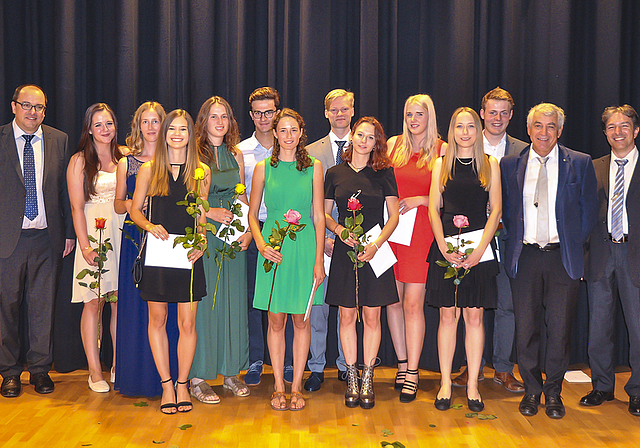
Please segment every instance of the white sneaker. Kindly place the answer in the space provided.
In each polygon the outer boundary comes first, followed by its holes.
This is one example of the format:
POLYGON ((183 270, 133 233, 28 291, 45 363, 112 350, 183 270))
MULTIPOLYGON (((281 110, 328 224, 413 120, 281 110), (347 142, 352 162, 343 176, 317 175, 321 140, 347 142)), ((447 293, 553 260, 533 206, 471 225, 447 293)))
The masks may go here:
POLYGON ((90 389, 95 392, 100 393, 106 393, 110 391, 110 387, 108 383, 104 380, 96 381, 98 382, 93 382, 90 375, 89 374, 88 380, 88 384, 90 389))

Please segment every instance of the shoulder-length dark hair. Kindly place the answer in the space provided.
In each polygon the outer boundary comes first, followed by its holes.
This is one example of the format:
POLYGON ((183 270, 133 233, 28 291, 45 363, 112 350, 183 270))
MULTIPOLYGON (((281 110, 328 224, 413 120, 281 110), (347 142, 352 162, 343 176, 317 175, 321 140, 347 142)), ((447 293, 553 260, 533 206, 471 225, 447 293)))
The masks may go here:
POLYGON ((236 155, 237 151, 236 147, 240 140, 239 126, 234 116, 233 111, 229 103, 223 98, 219 96, 212 96, 203 103, 199 111, 195 124, 195 130, 197 145, 200 157, 204 163, 209 164, 215 160, 215 155, 210 146, 212 144, 208 141, 207 124, 211 107, 215 104, 220 104, 224 107, 229 120, 229 128, 224 137, 224 141, 232 155, 236 155))
POLYGON ((167 196, 169 193, 169 177, 171 170, 166 139, 169 127, 176 117, 184 117, 187 122, 189 136, 188 140, 184 174, 184 183, 189 191, 195 191, 196 187, 196 182, 194 178, 195 169, 200 167, 200 162, 196 145, 193 120, 188 112, 182 109, 176 109, 167 114, 161 126, 151 167, 151 178, 148 191, 146 196, 167 196))
MULTIPOLYGON (((373 150, 371 151, 367 165, 376 171, 387 168, 391 166, 391 161, 388 156, 387 153, 386 137, 382 126, 375 117, 366 116, 360 118, 353 127, 352 136, 356 133, 358 127, 364 123, 368 123, 374 126, 375 142, 373 150)), ((347 162, 351 162, 353 153, 353 143, 351 142, 342 154, 342 159, 347 162)))
MULTIPOLYGON (((305 146, 307 141, 307 136, 305 128, 305 123, 301 115, 293 109, 283 108, 275 117, 273 123, 273 129, 276 130, 280 120, 286 117, 293 118, 297 122, 300 129, 300 137, 296 152, 297 170, 301 171, 305 170, 312 165, 312 160, 308 154, 305 146)), ((279 162, 279 156, 280 148, 277 136, 274 140, 274 146, 271 158, 271 166, 277 167, 279 162)))
POLYGON ((94 141, 93 136, 90 132, 94 115, 99 112, 105 111, 110 114, 114 124, 115 129, 115 133, 110 145, 111 160, 116 163, 124 156, 117 142, 117 132, 118 128, 116 115, 110 107, 105 103, 96 103, 88 107, 84 116, 80 140, 76 152, 82 152, 84 161, 84 191, 85 201, 89 201, 96 192, 95 185, 97 174, 100 168, 99 160, 94 141))

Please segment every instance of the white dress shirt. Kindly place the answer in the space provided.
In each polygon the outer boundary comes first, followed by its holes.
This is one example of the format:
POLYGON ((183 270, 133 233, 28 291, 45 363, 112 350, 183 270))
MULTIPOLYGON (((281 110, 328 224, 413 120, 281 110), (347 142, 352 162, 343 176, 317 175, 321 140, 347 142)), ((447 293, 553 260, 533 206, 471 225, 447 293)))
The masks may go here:
MULTIPOLYGON (((26 216, 23 216, 23 220, 22 229, 42 229, 47 228, 47 223, 44 203, 43 190, 44 164, 44 153, 43 134, 42 127, 39 126, 31 142, 34 153, 34 157, 36 177, 36 189, 38 210, 38 214, 33 220, 29 220, 26 216)), ((19 127, 14 119, 12 123, 16 146, 22 172, 24 173, 24 168, 23 164, 25 140, 22 136, 27 134, 19 127)))
POLYGON ((329 135, 333 157, 334 163, 335 163, 337 156, 338 146, 337 141, 344 141, 346 142, 343 148, 343 154, 347 147, 350 143, 351 137, 351 132, 347 133, 343 138, 338 138, 331 130, 329 135))
MULTIPOLYGON (((537 232, 537 213, 538 209, 534 204, 534 198, 539 172, 541 165, 538 154, 531 148, 529 152, 529 156, 527 164, 523 189, 524 236, 523 241, 526 244, 537 244, 536 236, 537 232)), ((548 184, 548 203, 549 243, 559 243, 559 238, 556 220, 556 200, 558 184, 558 170, 559 172, 558 148, 557 143, 548 155, 549 158, 546 164, 548 184)))
MULTIPOLYGON (((244 160, 244 168, 245 184, 247 191, 247 197, 250 199, 252 181, 254 169, 258 162, 262 161, 271 156, 273 147, 267 149, 262 146, 256 137, 254 132, 252 136, 244 140, 238 144, 237 148, 242 152, 244 160)), ((267 217, 267 209, 264 202, 264 196, 263 194, 258 216, 260 221, 264 222, 267 217)))
POLYGON ((505 155, 506 149, 507 136, 506 131, 499 143, 495 146, 490 143, 487 139, 483 130, 483 135, 484 151, 486 155, 492 156, 497 159, 498 163, 505 155))
POLYGON ((636 146, 626 157, 622 158, 615 157, 615 155, 612 151, 611 156, 609 178, 609 196, 607 217, 608 223, 608 230, 611 234, 612 210, 612 205, 615 186, 615 180, 618 169, 618 165, 614 160, 628 160, 627 164, 624 167, 624 181, 623 214, 623 233, 627 236, 629 227, 627 211, 626 205, 628 189, 635 169, 638 158, 638 150, 636 146))

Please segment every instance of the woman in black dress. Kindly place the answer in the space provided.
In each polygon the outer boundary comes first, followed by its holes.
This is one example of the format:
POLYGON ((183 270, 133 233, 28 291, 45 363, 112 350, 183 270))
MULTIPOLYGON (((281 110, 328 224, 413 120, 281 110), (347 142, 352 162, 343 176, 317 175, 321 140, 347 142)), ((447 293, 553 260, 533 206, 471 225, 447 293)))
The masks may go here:
MULTIPOLYGON (((188 387, 188 377, 195 351, 197 337, 195 325, 198 301, 206 294, 206 290, 202 260, 203 251, 193 249, 187 258, 194 264, 193 286, 191 286, 191 270, 171 268, 145 266, 140 284, 141 297, 148 302, 149 314, 149 340, 163 388, 161 411, 168 414, 191 411, 192 407, 188 387), (171 381, 166 326, 168 302, 178 302, 178 327, 180 333, 178 343, 178 376, 176 389, 171 381), (193 292, 193 303, 189 303, 191 287, 193 292)), ((206 200, 209 189, 210 175, 209 167, 199 161, 192 118, 185 110, 177 109, 168 114, 162 124, 153 160, 143 164, 139 170, 130 214, 133 221, 140 227, 148 232, 147 239, 156 238, 167 240, 170 234, 185 234, 185 227, 193 227, 193 219, 178 202, 184 200, 187 191, 196 191, 195 171, 198 167, 205 171, 204 179, 200 184, 199 196, 206 200), (145 218, 142 209, 148 195, 151 222, 145 218)), ((205 224, 206 218, 202 212, 200 222, 205 224)))
POLYGON ((456 341, 459 310, 461 308, 466 327, 465 347, 468 366, 467 398, 469 409, 480 412, 484 407, 478 388, 478 377, 484 344, 483 310, 496 306, 497 294, 495 277, 498 271, 496 259, 478 263, 494 236, 501 216, 501 188, 499 166, 496 159, 484 154, 480 119, 476 112, 467 107, 457 108, 451 119, 448 138, 449 142, 446 154, 435 162, 429 198, 429 217, 435 238, 428 257, 429 269, 427 280, 427 303, 440 309, 440 318, 438 332, 438 349, 441 374, 441 387, 434 404, 438 410, 448 410, 451 403, 451 370, 456 341), (463 233, 483 229, 482 236, 473 251, 466 256, 464 247, 450 254, 444 236, 457 236, 460 229, 453 224, 456 215, 465 215, 468 219, 468 226, 462 229, 463 233), (454 278, 443 278, 447 269, 436 264, 439 259, 460 267, 460 276, 469 268, 470 270, 461 280, 456 293, 454 278), (490 213, 487 219, 487 203, 490 213))
POLYGON ((396 228, 399 215, 397 185, 390 161, 386 154, 386 141, 383 128, 374 117, 363 117, 356 122, 351 143, 342 156, 345 162, 329 169, 326 174, 325 185, 325 205, 326 227, 336 235, 326 295, 326 303, 339 306, 340 318, 340 338, 347 366, 347 390, 345 394, 345 405, 351 407, 372 408, 376 402, 373 387, 373 370, 379 348, 381 336, 380 314, 381 307, 398 301, 398 297, 393 269, 389 269, 377 278, 368 262, 372 259, 396 228), (358 256, 358 260, 365 263, 358 271, 358 304, 356 297, 354 264, 347 253, 356 243, 353 234, 343 239, 341 234, 345 228, 345 218, 353 214, 347 207, 348 200, 355 195, 363 206, 359 213, 364 219, 361 225, 365 233, 378 224, 382 231, 375 240, 371 239, 358 256), (358 388, 356 319, 361 311, 364 324, 363 344, 364 348, 364 364, 362 386, 358 388), (339 224, 330 216, 336 202, 339 215, 339 224), (389 212, 389 219, 385 225, 383 218, 383 211, 385 203, 389 212))

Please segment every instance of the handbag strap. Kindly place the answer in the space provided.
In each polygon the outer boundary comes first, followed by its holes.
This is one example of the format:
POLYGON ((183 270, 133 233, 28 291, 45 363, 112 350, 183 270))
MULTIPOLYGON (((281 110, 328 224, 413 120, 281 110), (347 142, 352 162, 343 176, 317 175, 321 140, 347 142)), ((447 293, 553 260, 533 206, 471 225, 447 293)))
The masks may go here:
MULTIPOLYGON (((148 231, 145 230, 142 239, 139 250, 139 253, 137 258, 141 258, 142 254, 147 238, 148 231)), ((152 197, 150 196, 148 197, 147 216, 147 220, 151 222, 151 215, 152 197)))

